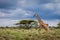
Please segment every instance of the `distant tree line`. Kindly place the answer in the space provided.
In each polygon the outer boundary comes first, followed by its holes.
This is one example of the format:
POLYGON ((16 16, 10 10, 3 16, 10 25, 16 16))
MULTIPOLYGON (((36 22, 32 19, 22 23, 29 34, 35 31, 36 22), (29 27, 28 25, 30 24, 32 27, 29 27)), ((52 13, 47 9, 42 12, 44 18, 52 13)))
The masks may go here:
MULTIPOLYGON (((17 23, 14 24, 19 26, 14 27, 10 27, 8 26, 4 27, 0 27, 0 28, 4 29, 5 28, 17 29, 21 29, 22 28, 26 29, 35 28, 39 28, 38 22, 34 20, 22 20, 17 23)), ((60 21, 57 25, 57 27, 53 26, 51 27, 50 25, 49 28, 60 28, 60 21)))
POLYGON ((28 29, 34 27, 36 28, 38 26, 38 22, 34 20, 22 20, 15 24, 15 25, 19 25, 20 28, 24 28, 28 29))

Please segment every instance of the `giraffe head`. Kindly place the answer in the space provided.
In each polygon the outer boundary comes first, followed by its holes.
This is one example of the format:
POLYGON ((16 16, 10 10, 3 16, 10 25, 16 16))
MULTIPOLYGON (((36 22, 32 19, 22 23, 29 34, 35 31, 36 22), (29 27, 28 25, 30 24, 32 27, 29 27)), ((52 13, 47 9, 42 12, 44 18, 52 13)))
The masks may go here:
POLYGON ((49 25, 47 24, 46 24, 47 26, 49 25))
POLYGON ((34 15, 34 16, 38 16, 36 12, 34 15))

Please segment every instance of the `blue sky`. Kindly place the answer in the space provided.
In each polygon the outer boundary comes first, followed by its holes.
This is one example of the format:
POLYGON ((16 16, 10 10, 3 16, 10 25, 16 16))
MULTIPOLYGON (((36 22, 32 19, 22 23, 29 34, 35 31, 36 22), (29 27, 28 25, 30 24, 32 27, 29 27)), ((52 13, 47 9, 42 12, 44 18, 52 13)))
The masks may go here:
POLYGON ((25 19, 32 19, 37 20, 34 16, 33 18, 34 13, 38 13, 38 14, 44 22, 49 24, 51 26, 56 26, 59 21, 60 23, 60 0, 0 0, 0 26, 12 26, 12 25, 20 20, 25 19))

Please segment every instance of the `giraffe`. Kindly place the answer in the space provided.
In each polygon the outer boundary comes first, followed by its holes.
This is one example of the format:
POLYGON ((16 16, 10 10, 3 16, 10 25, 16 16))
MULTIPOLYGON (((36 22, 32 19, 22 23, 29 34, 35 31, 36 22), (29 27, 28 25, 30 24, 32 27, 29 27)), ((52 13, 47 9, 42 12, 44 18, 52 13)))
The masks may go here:
POLYGON ((41 19, 37 13, 36 13, 33 15, 37 18, 40 25, 40 29, 41 27, 45 28, 46 31, 49 31, 48 24, 45 24, 41 19))

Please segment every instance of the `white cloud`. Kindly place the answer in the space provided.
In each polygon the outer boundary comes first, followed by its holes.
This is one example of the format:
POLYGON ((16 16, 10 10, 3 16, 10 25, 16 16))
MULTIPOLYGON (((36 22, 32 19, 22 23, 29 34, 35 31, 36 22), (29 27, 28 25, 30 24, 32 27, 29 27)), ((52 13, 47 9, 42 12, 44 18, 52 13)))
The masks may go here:
MULTIPOLYGON (((28 16, 31 15, 32 12, 31 11, 24 10, 23 8, 31 8, 34 9, 34 8, 39 7, 41 10, 52 10, 54 14, 60 14, 60 3, 58 3, 59 2, 59 0, 55 0, 57 3, 54 3, 54 0, 53 3, 46 3, 46 4, 38 4, 38 1, 35 0, 18 0, 17 7, 15 10, 9 10, 11 13, 10 14, 3 14, 2 12, 0 16, 15 16, 15 15, 20 15, 20 14, 24 16, 28 16), (23 7, 23 8, 20 7, 23 7), (27 15, 27 14, 29 14, 27 15)), ((8 10, 7 11, 8 11, 8 10)))
POLYGON ((54 0, 55 3, 60 3, 60 0, 54 0))
POLYGON ((0 19, 0 26, 14 26, 14 24, 18 22, 18 20, 14 20, 6 19, 0 19))
POLYGON ((12 11, 10 15, 12 16, 19 15, 22 17, 32 16, 32 14, 33 12, 26 10, 18 8, 16 10, 12 11))
POLYGON ((54 8, 55 8, 53 3, 48 3, 46 4, 41 4, 39 7, 43 10, 48 10, 46 9, 50 10, 54 10, 54 8))
POLYGON ((18 2, 17 6, 23 8, 33 8, 37 7, 38 3, 37 5, 38 2, 35 0, 18 0, 18 2))
POLYGON ((2 17, 6 15, 2 12, 0 12, 0 17, 2 17))
POLYGON ((54 14, 60 15, 60 3, 47 3, 45 4, 41 4, 39 7, 40 9, 45 11, 48 10, 52 11, 53 15, 54 14))
POLYGON ((32 16, 32 14, 33 12, 19 8, 16 8, 15 10, 6 10, 4 11, 4 10, 0 10, 0 17, 16 17, 20 15, 21 18, 25 17, 24 18, 29 16, 32 16), (6 12, 6 11, 8 11, 6 12), (7 12, 9 12, 7 13, 7 12))
POLYGON ((50 25, 48 26, 57 26, 57 25, 60 21, 60 20, 54 19, 56 20, 42 20, 46 23, 50 25))

